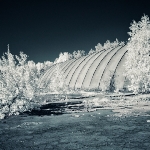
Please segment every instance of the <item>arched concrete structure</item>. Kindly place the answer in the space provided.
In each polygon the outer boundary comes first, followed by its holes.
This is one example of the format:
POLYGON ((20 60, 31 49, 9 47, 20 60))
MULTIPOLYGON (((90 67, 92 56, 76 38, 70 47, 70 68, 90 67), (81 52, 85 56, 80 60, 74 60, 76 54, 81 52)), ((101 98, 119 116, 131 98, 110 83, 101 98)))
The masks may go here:
MULTIPOLYGON (((99 90, 103 89, 108 85, 114 85, 113 87, 118 89, 122 89, 124 85, 124 78, 123 74, 124 68, 125 57, 127 50, 126 51, 126 46, 120 47, 122 46, 118 46, 118 47, 113 49, 105 50, 98 52, 96 52, 90 55, 84 56, 78 59, 74 59, 61 63, 60 64, 60 68, 62 69, 62 73, 63 73, 66 80, 66 84, 71 88, 76 89, 78 88, 82 89, 99 90)), ((53 65, 41 78, 40 83, 40 87, 46 87, 50 84, 50 80, 54 74, 57 65, 53 65)))

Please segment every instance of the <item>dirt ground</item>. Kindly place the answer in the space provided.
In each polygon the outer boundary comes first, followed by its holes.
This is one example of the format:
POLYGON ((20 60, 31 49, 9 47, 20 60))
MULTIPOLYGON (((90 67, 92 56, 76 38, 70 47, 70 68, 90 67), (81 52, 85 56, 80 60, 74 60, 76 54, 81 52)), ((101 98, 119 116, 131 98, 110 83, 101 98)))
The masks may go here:
MULTIPOLYGON (((120 117, 119 112, 126 109, 125 105, 128 106, 129 104, 126 99, 126 103, 121 102, 119 105, 120 107, 115 110, 102 108, 92 112, 86 112, 74 113, 58 115, 44 115, 40 116, 34 115, 34 116, 23 114, 25 115, 13 116, 6 119, 0 121, 0 150, 150 150, 150 118, 149 103, 144 103, 139 107, 136 106, 140 104, 138 102, 136 105, 135 110, 137 110, 145 108, 144 114, 138 115, 131 115, 120 117)), ((116 107, 116 102, 111 101, 113 104, 107 103, 116 107)), ((133 108, 128 107, 128 111, 133 108)), ((103 104, 108 101, 104 101, 103 104)))

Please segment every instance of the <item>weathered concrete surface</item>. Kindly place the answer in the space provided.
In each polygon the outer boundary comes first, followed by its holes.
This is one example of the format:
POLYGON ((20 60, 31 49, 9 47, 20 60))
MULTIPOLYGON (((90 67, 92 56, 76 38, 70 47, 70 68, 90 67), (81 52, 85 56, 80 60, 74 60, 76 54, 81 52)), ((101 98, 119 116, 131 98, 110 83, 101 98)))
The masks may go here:
POLYGON ((39 116, 13 116, 5 120, 0 120, 0 150, 39 150, 37 149, 44 150, 79 150, 77 149, 84 150, 150 150, 150 122, 147 120, 150 120, 150 116, 144 116, 120 118, 111 116, 112 112, 111 110, 100 110, 95 112, 85 113, 81 113, 67 114, 55 116, 45 116, 41 117, 39 116))

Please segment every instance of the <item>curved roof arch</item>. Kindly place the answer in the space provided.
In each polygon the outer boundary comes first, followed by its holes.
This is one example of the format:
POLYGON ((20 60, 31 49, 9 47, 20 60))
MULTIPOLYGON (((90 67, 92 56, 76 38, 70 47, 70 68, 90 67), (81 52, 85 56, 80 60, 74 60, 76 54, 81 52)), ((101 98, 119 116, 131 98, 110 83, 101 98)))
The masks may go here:
MULTIPOLYGON (((78 59, 72 59, 65 62, 59 64, 63 75, 64 75, 65 81, 67 85, 71 88, 76 89, 78 88, 83 89, 96 89, 101 90, 105 88, 107 84, 108 86, 112 84, 114 84, 114 88, 122 89, 124 85, 124 79, 125 81, 123 74, 124 68, 125 56, 127 51, 126 46, 122 46, 124 47, 119 46, 113 49, 104 50, 102 51, 96 52, 92 54, 84 56, 78 59)), ((53 77, 56 70, 56 64, 55 64, 41 77, 40 82, 40 87, 45 87, 49 85, 50 83, 51 78, 53 77)))

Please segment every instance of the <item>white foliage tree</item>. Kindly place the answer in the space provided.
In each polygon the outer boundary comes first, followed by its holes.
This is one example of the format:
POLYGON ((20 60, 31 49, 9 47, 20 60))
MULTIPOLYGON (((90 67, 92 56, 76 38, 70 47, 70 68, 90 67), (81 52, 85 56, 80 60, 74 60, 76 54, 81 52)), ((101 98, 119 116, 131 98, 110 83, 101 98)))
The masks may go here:
POLYGON ((129 29, 131 30, 128 34, 131 36, 127 45, 127 49, 128 51, 125 64, 125 73, 126 77, 130 80, 131 84, 129 87, 129 90, 134 91, 134 93, 141 93, 139 92, 145 93, 150 92, 150 24, 149 17, 145 15, 143 15, 140 22, 133 21, 129 29))
POLYGON ((50 92, 51 91, 61 95, 67 96, 68 88, 68 86, 66 84, 65 77, 63 72, 60 66, 60 64, 56 64, 55 72, 54 73, 51 79, 51 81, 49 85, 50 92))
POLYGON ((107 49, 119 47, 117 46, 124 46, 124 42, 119 42, 117 38, 114 42, 111 42, 108 40, 105 42, 103 48, 107 50, 107 49))
POLYGON ((104 49, 102 45, 99 43, 98 43, 96 47, 95 45, 95 51, 100 51, 104 49))
POLYGON ((40 77, 40 76, 44 74, 44 73, 48 68, 48 67, 52 65, 47 63, 47 65, 44 61, 44 63, 37 62, 39 63, 35 64, 36 71, 36 75, 39 79, 40 77))
POLYGON ((0 60, 0 78, 3 85, 2 89, 1 90, 1 94, 2 96, 0 106, 0 118, 3 118, 13 114, 18 114, 21 112, 32 109, 35 105, 35 104, 31 102, 32 99, 37 91, 37 87, 38 79, 35 74, 37 74, 36 71, 35 63, 31 61, 27 63, 27 55, 22 52, 20 52, 20 56, 15 56, 10 53, 9 49, 8 47, 8 52, 4 54, 0 60))
POLYGON ((92 49, 88 52, 89 55, 94 53, 96 51, 92 49))
POLYGON ((44 70, 46 70, 51 66, 53 65, 53 62, 48 61, 44 61, 44 70))
POLYGON ((85 56, 85 51, 83 50, 77 50, 79 51, 74 51, 72 55, 73 55, 73 58, 77 59, 83 56, 85 56))
MULTIPOLYGON (((110 42, 109 40, 106 41, 102 47, 102 44, 98 43, 96 47, 95 45, 95 50, 96 52, 104 50, 106 50, 118 47, 119 46, 124 46, 125 44, 125 43, 121 41, 120 43, 117 38, 114 42, 110 42)), ((93 51, 90 50, 89 53, 91 54, 93 51)))
POLYGON ((108 39, 104 44, 103 48, 106 50, 113 47, 112 46, 112 45, 110 41, 108 39))
POLYGON ((124 40, 123 42, 122 40, 119 44, 120 46, 124 46, 125 44, 124 40))
POLYGON ((111 45, 112 48, 115 48, 119 46, 119 42, 117 38, 116 37, 116 41, 112 42, 111 45))
POLYGON ((62 62, 64 62, 71 59, 72 58, 72 54, 71 54, 67 52, 63 52, 65 53, 61 53, 59 54, 59 58, 56 58, 54 62, 54 64, 62 62))

